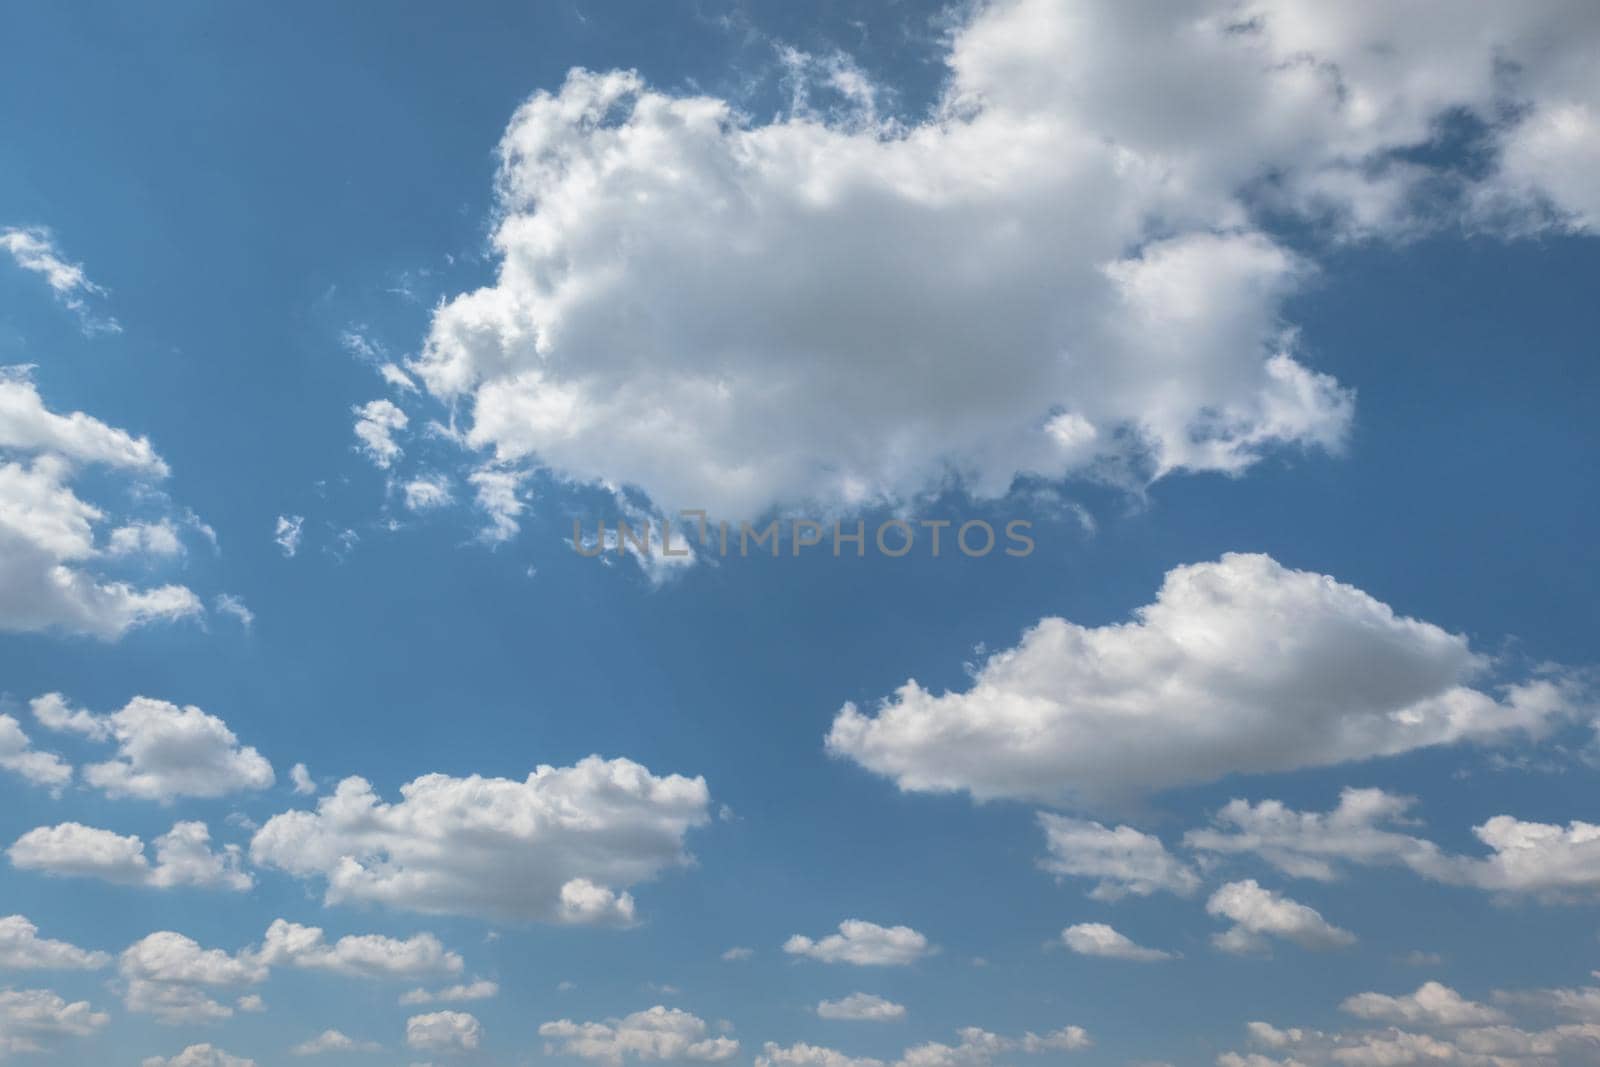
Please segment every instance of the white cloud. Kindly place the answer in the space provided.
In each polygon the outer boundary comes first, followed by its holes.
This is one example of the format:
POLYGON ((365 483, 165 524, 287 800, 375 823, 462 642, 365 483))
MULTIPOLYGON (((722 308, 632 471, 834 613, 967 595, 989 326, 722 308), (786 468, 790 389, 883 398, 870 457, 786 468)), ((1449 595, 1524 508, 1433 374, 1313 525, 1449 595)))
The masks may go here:
POLYGON ((1073 952, 1081 955, 1112 958, 1140 962, 1149 962, 1173 958, 1171 953, 1140 946, 1109 925, 1098 923, 1085 923, 1069 926, 1063 930, 1061 936, 1063 944, 1073 952))
POLYGON ((317 790, 316 785, 304 763, 296 763, 291 767, 290 777, 294 792, 298 795, 314 795, 317 790))
POLYGON ((114 759, 84 766, 84 780, 114 797, 128 796, 165 803, 181 797, 220 797, 236 791, 268 789, 276 779, 269 763, 252 747, 244 747, 221 719, 192 706, 184 707, 145 697, 134 697, 123 709, 103 717, 66 709, 58 694, 49 694, 34 703, 34 714, 46 727, 80 733, 95 739, 115 739, 118 748, 114 759))
POLYGON ((467 983, 458 984, 431 991, 423 988, 413 989, 401 995, 399 1003, 403 1005, 421 1005, 433 1003, 461 1003, 493 998, 499 994, 499 985, 493 981, 480 979, 467 983))
POLYGON ((924 934, 905 926, 885 927, 860 919, 849 919, 839 923, 839 932, 817 940, 798 934, 791 936, 783 946, 784 952, 830 963, 846 963, 861 966, 896 966, 912 964, 930 954, 933 950, 924 934))
MULTIPOLYGON (((1093 1046, 1093 1041, 1082 1027, 1068 1026, 1041 1036, 1030 1032, 1019 1038, 1010 1038, 972 1026, 958 1031, 959 1044, 954 1045, 930 1042, 906 1049, 891 1067, 986 1067, 998 1056, 1019 1053, 1032 1054, 1083 1050, 1093 1046)), ((802 1043, 785 1047, 768 1042, 755 1060, 756 1067, 885 1067, 882 1060, 852 1057, 832 1049, 802 1043)))
POLYGON ((241 598, 231 594, 224 593, 216 596, 213 602, 213 608, 219 614, 226 615, 236 619, 241 626, 247 630, 251 629, 255 619, 255 615, 241 598))
POLYGON ((747 960, 755 955, 754 949, 746 946, 734 946, 724 951, 720 958, 726 962, 733 962, 747 960))
POLYGON ((1178 567, 1167 574, 1156 600, 1124 624, 1088 627, 1048 617, 1026 632, 1019 646, 990 656, 966 692, 935 695, 910 680, 871 715, 845 704, 827 737, 827 747, 912 791, 969 791, 975 798, 1016 797, 1050 802, 1096 800, 1214 780, 1231 773, 1267 773, 1367 759, 1462 741, 1495 742, 1517 733, 1536 733, 1571 714, 1583 698, 1565 676, 1540 676, 1505 688, 1498 697, 1472 685, 1489 667, 1462 636, 1396 613, 1366 593, 1322 575, 1285 568, 1267 556, 1230 554, 1215 562, 1178 567))
POLYGON ((414 1016, 408 1019, 406 1025, 406 1045, 414 1050, 447 1053, 469 1052, 479 1047, 483 1031, 478 1020, 469 1013, 446 1011, 414 1016))
POLYGON ((633 897, 618 890, 690 861, 683 844, 688 830, 707 823, 710 798, 703 779, 654 775, 636 762, 589 757, 566 769, 542 765, 524 780, 431 774, 403 786, 399 803, 382 802, 363 778, 347 778, 312 811, 291 811, 273 817, 254 837, 250 851, 256 864, 277 867, 300 877, 325 879, 327 903, 371 902, 419 912, 470 915, 494 920, 626 924, 634 921, 633 897))
POLYGON ((142 1067, 257 1067, 254 1060, 232 1055, 208 1043, 187 1046, 183 1051, 170 1058, 154 1057, 146 1058, 142 1063, 142 1067))
POLYGON ((1282 938, 1307 949, 1321 951, 1346 947, 1356 942, 1354 935, 1327 922, 1316 910, 1262 887, 1252 879, 1225 884, 1215 891, 1205 907, 1209 914, 1233 921, 1234 927, 1213 937, 1214 945, 1225 951, 1235 953, 1259 952, 1267 949, 1267 938, 1282 938))
POLYGON ((148 860, 142 838, 69 822, 27 831, 6 852, 14 867, 59 876, 93 877, 115 883, 156 888, 188 887, 246 890, 254 884, 252 877, 241 870, 239 846, 227 845, 220 852, 211 850, 209 832, 203 822, 177 822, 170 831, 154 840, 155 862, 148 860))
POLYGON ((357 417, 353 430, 360 443, 358 449, 380 469, 389 469, 404 453, 393 437, 408 426, 408 416, 390 400, 378 399, 352 409, 357 417))
POLYGON ((121 326, 114 318, 92 314, 89 308, 89 298, 105 296, 105 290, 89 280, 81 265, 68 261, 56 245, 50 231, 39 227, 7 227, 0 231, 0 248, 8 252, 18 267, 41 276, 61 303, 77 314, 85 334, 121 333, 121 326))
POLYGON ((634 73, 574 71, 558 92, 536 94, 514 113, 500 144, 495 283, 442 304, 414 370, 436 399, 467 402, 469 443, 578 481, 640 488, 658 503, 738 518, 801 502, 847 507, 869 500, 909 500, 958 473, 979 496, 1004 493, 1015 475, 1244 469, 1277 445, 1337 447, 1350 417, 1350 394, 1296 361, 1281 307, 1309 269, 1259 229, 1270 214, 1323 223, 1334 239, 1413 234, 1444 209, 1476 214, 1463 168, 1421 159, 1464 113, 1486 125, 1491 187, 1504 197, 1553 201, 1570 226, 1591 228, 1600 208, 1588 177, 1600 148, 1600 98, 1584 61, 1600 35, 1575 5, 1474 6, 1465 16, 1450 2, 1329 7, 1300 0, 1211 0, 1174 9, 1117 3, 1007 0, 976 6, 950 36, 945 91, 924 118, 882 119, 878 91, 848 60, 784 52, 793 102, 787 114, 758 123, 721 98, 662 94, 634 73))
POLYGON ((417 478, 406 483, 403 488, 404 500, 407 509, 414 512, 436 509, 452 502, 452 496, 447 479, 438 476, 417 478))
POLYGON ((292 558, 297 554, 302 540, 303 516, 289 516, 279 515, 275 521, 274 532, 274 541, 279 547, 286 558, 292 558))
POLYGON ((483 467, 468 474, 468 481, 474 487, 476 506, 487 516, 488 523, 480 533, 482 539, 490 544, 508 541, 520 531, 519 517, 527 508, 521 497, 522 476, 514 471, 483 467))
POLYGON ((904 1020, 907 1013, 904 1006, 873 994, 858 992, 836 1000, 821 1000, 816 1007, 817 1016, 825 1019, 888 1022, 904 1020))
POLYGON ((1467 1000, 1454 990, 1435 981, 1429 981, 1410 994, 1397 996, 1368 992, 1350 996, 1341 1005, 1342 1010, 1362 1018, 1408 1025, 1427 1025, 1445 1027, 1500 1025, 1509 1021, 1505 1013, 1488 1006, 1467 1000))
POLYGON ((0 970, 50 969, 55 970, 95 970, 108 965, 111 958, 106 952, 84 950, 64 941, 39 938, 36 926, 21 914, 0 918, 0 970))
POLYGON ((850 1056, 830 1048, 801 1043, 785 1047, 768 1041, 763 1047, 762 1053, 754 1058, 754 1067, 884 1067, 883 1061, 872 1058, 850 1056))
POLYGON ((1485 857, 1448 854, 1432 842, 1390 827, 1404 824, 1415 799, 1372 789, 1343 791, 1338 806, 1329 813, 1298 812, 1273 799, 1254 804, 1236 798, 1217 814, 1213 828, 1192 831, 1184 838, 1191 847, 1214 853, 1252 853, 1291 876, 1328 881, 1337 877, 1343 864, 1400 865, 1427 879, 1502 893, 1527 893, 1557 898, 1600 891, 1600 826, 1574 820, 1565 826, 1526 821, 1500 814, 1473 828, 1473 832, 1492 852, 1485 857))
POLYGON ((415 383, 405 371, 397 365, 391 362, 387 362, 379 365, 379 373, 386 383, 404 393, 414 393, 419 391, 415 383))
POLYGON ((1111 830, 1097 822, 1041 812, 1037 817, 1045 833, 1049 856, 1040 862, 1041 868, 1059 877, 1093 878, 1099 881, 1089 895, 1096 900, 1114 901, 1125 895, 1149 896, 1161 890, 1188 897, 1200 888, 1200 877, 1192 868, 1172 855, 1158 838, 1122 824, 1111 830))
POLYGON ((55 754, 34 749, 30 739, 24 732, 16 719, 8 714, 0 713, 0 769, 16 774, 34 784, 59 789, 71 781, 73 774, 71 766, 55 754))
POLYGON ((348 935, 329 945, 321 929, 276 919, 267 931, 258 957, 268 965, 321 970, 352 977, 395 979, 457 974, 463 969, 463 961, 458 954, 446 950, 436 936, 425 932, 402 940, 379 935, 348 935))
POLYGON ((96 715, 89 711, 71 707, 61 693, 47 693, 30 701, 30 711, 35 720, 42 726, 51 731, 73 733, 98 741, 109 740, 112 735, 110 723, 107 717, 96 715))
POLYGON ((687 1012, 658 1005, 647 1010, 603 1022, 578 1023, 565 1019, 542 1023, 539 1028, 539 1035, 547 1040, 546 1054, 560 1054, 618 1066, 626 1060, 720 1062, 733 1058, 739 1051, 739 1041, 725 1037, 710 1037, 705 1021, 687 1012))
POLYGON ((1444 866, 1438 849, 1428 842, 1386 827, 1404 822, 1415 800, 1376 789, 1345 789, 1336 808, 1328 813, 1298 812, 1273 799, 1254 804, 1234 798, 1215 815, 1212 828, 1194 830, 1185 835, 1185 843, 1192 849, 1221 854, 1253 853, 1290 876, 1325 881, 1335 880, 1343 863, 1379 864, 1400 863, 1422 871, 1438 872, 1444 866))
MULTIPOLYGON (((81 499, 70 484, 83 466, 103 467, 117 473, 119 486, 145 502, 162 499, 158 493, 140 492, 168 475, 168 468, 149 443, 80 412, 62 416, 46 408, 26 367, 0 368, 0 631, 64 630, 113 640, 137 625, 201 614, 201 600, 188 588, 174 584, 146 588, 97 576, 89 567, 98 560, 119 556, 121 561, 160 563, 168 543, 124 534, 98 546, 95 531, 110 518, 105 508, 81 499)), ((159 520, 125 529, 167 529, 159 520)))
POLYGON ((232 955, 220 949, 205 949, 193 939, 173 931, 159 931, 146 936, 124 951, 118 966, 124 987, 124 1004, 129 1012, 151 1015, 167 1026, 220 1021, 234 1016, 234 1008, 215 999, 216 991, 256 985, 267 979, 269 965, 248 949, 232 955))
POLYGON ((41 1053, 49 1051, 56 1041, 65 1037, 86 1037, 103 1028, 109 1021, 109 1015, 94 1010, 87 1001, 69 1002, 50 990, 18 989, 0 989, 0 1060, 11 1054, 41 1053))
POLYGON ((309 1056, 335 1052, 382 1052, 382 1046, 376 1042, 355 1040, 335 1029, 328 1029, 315 1037, 292 1047, 290 1053, 297 1056, 309 1056))

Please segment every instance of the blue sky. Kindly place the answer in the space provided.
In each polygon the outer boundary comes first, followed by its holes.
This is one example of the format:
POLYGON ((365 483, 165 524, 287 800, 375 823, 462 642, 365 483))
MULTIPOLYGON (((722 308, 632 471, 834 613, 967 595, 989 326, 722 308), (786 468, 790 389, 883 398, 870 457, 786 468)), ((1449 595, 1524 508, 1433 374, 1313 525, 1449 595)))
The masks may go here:
POLYGON ((987 1067, 991 1064, 1580 1064, 1600 1058, 1594 638, 1599 595, 1593 289, 1600 263, 1600 98, 1590 66, 1600 21, 1585 5, 1333 9, 1281 0, 1151 7, 999 0, 991 5, 389 6, 13 6, 0 88, 0 1008, 0 1061, 194 1067, 292 1064, 760 1063, 764 1067, 987 1067), (911 524, 920 535, 904 559, 783 547, 779 558, 580 556, 572 532, 688 510, 738 523, 911 524), (932 553, 923 522, 1031 522, 1029 555, 932 553))

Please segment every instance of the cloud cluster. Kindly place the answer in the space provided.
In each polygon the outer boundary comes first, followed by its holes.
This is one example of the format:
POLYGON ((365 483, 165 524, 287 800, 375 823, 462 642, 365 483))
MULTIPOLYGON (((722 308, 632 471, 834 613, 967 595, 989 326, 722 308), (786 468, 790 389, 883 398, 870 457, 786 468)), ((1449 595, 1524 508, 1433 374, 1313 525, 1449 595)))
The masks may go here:
POLYGON ((649 1009, 608 1021, 579 1023, 564 1019, 544 1023, 539 1026, 539 1035, 546 1039, 546 1053, 565 1055, 615 1066, 629 1060, 644 1062, 688 1061, 710 1063, 725 1062, 739 1053, 739 1041, 726 1037, 710 1035, 709 1028, 703 1020, 688 1012, 658 1005, 649 1009))
POLYGON ((1472 829, 1475 836, 1491 849, 1488 856, 1448 854, 1432 842, 1394 827, 1415 825, 1407 816, 1416 800, 1377 789, 1344 790, 1336 808, 1326 813, 1296 811, 1273 799, 1253 804, 1236 798, 1215 815, 1213 826, 1188 832, 1184 841, 1192 848, 1216 854, 1253 854, 1290 876, 1325 881, 1335 880, 1347 865, 1400 865, 1429 880, 1509 894, 1532 894, 1558 898, 1575 895, 1591 896, 1600 890, 1600 826, 1576 820, 1564 826, 1522 820, 1510 815, 1497 815, 1472 829))
POLYGON ((433 397, 466 412, 465 441, 501 467, 533 463, 574 481, 638 488, 658 503, 738 519, 804 503, 830 508, 909 500, 957 480, 978 496, 1003 495, 1020 475, 1145 479, 1180 470, 1239 472, 1281 447, 1338 448, 1351 418, 1352 393, 1305 364, 1281 308, 1312 268, 1272 235, 1264 219, 1286 217, 1348 240, 1414 232, 1440 213, 1515 226, 1593 227, 1600 208, 1583 176, 1600 143, 1600 103, 1582 58, 1597 32, 1571 5, 1474 6, 1475 34, 1449 32, 1463 17, 1446 3, 1326 9, 1300 0, 1209 0, 1178 11, 1097 0, 1064 8, 1047 0, 1011 0, 978 6, 949 36, 947 87, 928 115, 912 122, 882 117, 877 86, 847 63, 788 53, 796 104, 770 121, 757 123, 723 98, 658 92, 635 72, 574 70, 557 92, 538 92, 517 110, 500 140, 495 281, 440 305, 413 371, 433 397), (1422 162, 1462 116, 1486 128, 1484 178, 1451 161, 1422 162))
POLYGON ((816 939, 798 934, 791 936, 783 946, 784 952, 828 963, 845 963, 860 966, 899 966, 913 963, 935 951, 924 934, 904 925, 886 927, 860 919, 846 919, 839 924, 838 932, 816 939))
POLYGON ((50 990, 0 988, 0 1060, 12 1054, 42 1053, 49 1050, 60 1038, 89 1036, 107 1025, 110 1015, 94 1010, 87 1001, 69 1002, 50 990))
POLYGON ((1520 1027, 1499 1010, 1469 1000, 1439 982, 1428 982, 1410 994, 1361 993, 1345 999, 1342 1009, 1361 1018, 1393 1024, 1380 1029, 1334 1032, 1295 1027, 1281 1028, 1259 1020, 1247 1024, 1248 1041, 1261 1051, 1225 1052, 1217 1058, 1217 1067, 1402 1067, 1414 1064, 1458 1064, 1464 1067, 1552 1067, 1595 1062, 1595 1048, 1600 1045, 1600 1025, 1588 1020, 1541 1028, 1520 1027))
MULTIPOLYGON (((1018 1053, 1031 1054, 1080 1051, 1092 1047, 1094 1042, 1081 1026, 1068 1026, 1043 1035, 1028 1032, 1019 1038, 1010 1038, 972 1026, 958 1031, 958 1044, 930 1042, 907 1048, 891 1067, 986 1067, 999 1056, 1018 1053)), ((785 1047, 769 1042, 755 1059, 755 1067, 886 1067, 884 1061, 867 1057, 854 1057, 830 1048, 801 1043, 785 1047)))
POLYGON ((402 786, 400 802, 386 803, 361 778, 347 778, 312 811, 290 811, 271 818, 254 836, 250 852, 255 864, 326 882, 326 902, 370 902, 418 912, 470 915, 494 920, 626 925, 634 921, 634 899, 622 889, 689 862, 683 841, 689 830, 708 822, 710 797, 704 780, 673 775, 659 778, 632 760, 589 757, 568 768, 541 766, 524 780, 431 774, 402 786))
POLYGON ((67 942, 40 938, 36 926, 21 914, 0 918, 0 970, 48 969, 53 970, 94 970, 109 965, 111 957, 104 952, 84 950, 67 942))
POLYGON ((63 630, 112 640, 140 624, 201 614, 200 598, 185 586, 173 584, 140 588, 125 580, 102 577, 93 568, 115 557, 119 562, 156 562, 169 553, 164 545, 126 534, 118 540, 97 541, 97 529, 106 525, 108 511, 79 497, 72 484, 83 467, 103 468, 117 477, 129 491, 144 489, 166 477, 169 469, 145 437, 136 437, 79 411, 65 415, 48 410, 26 368, 0 368, 0 631, 63 630))
POLYGON ((420 1051, 447 1053, 465 1053, 477 1049, 482 1039, 482 1028, 478 1019, 469 1013, 448 1011, 416 1015, 406 1020, 405 1039, 408 1047, 420 1051))
POLYGON ((1323 575, 1290 569, 1263 555, 1228 554, 1213 562, 1178 567, 1168 572, 1154 602, 1138 609, 1128 623, 1087 628, 1061 618, 1046 618, 1026 632, 1018 646, 990 656, 966 692, 931 693, 910 680, 871 715, 845 704, 826 738, 829 751, 894 780, 903 791, 968 792, 980 799, 1007 797, 1048 802, 1094 801, 1214 780, 1229 774, 1278 772, 1362 760, 1464 741, 1496 742, 1515 734, 1537 734, 1574 713, 1580 698, 1565 676, 1536 676, 1493 693, 1474 686, 1490 665, 1462 636, 1397 613, 1368 594, 1323 575))
POLYGON ((1266 951, 1269 938, 1282 938, 1309 950, 1323 951, 1347 947, 1357 941, 1354 935, 1328 922, 1315 909, 1260 886, 1253 878, 1226 884, 1217 889, 1206 904, 1208 914, 1229 920, 1235 925, 1213 937, 1213 943, 1223 951, 1242 954, 1266 951))
POLYGON ((48 729, 76 733, 96 741, 115 741, 118 749, 113 759, 83 767, 84 780, 113 797, 128 796, 165 803, 181 797, 217 797, 240 791, 267 789, 276 779, 269 762, 254 748, 242 746, 223 720, 194 706, 183 707, 146 697, 136 697, 120 710, 104 717, 70 707, 58 692, 36 698, 30 705, 35 718, 48 729))
POLYGON ((254 879, 241 869, 241 851, 237 845, 225 845, 219 852, 211 849, 209 829, 199 821, 176 822, 170 831, 154 840, 154 863, 147 855, 142 838, 71 822, 26 831, 6 852, 13 867, 57 876, 97 878, 117 884, 163 889, 183 886, 243 891, 253 887, 254 879))
POLYGON ((1040 811, 1037 817, 1046 835, 1047 857, 1040 862, 1040 868, 1059 877, 1081 877, 1099 880, 1089 895, 1095 900, 1113 901, 1130 894, 1143 897, 1162 891, 1188 897, 1198 890, 1202 881, 1195 870, 1169 852, 1159 838, 1123 824, 1111 829, 1097 822, 1040 811))

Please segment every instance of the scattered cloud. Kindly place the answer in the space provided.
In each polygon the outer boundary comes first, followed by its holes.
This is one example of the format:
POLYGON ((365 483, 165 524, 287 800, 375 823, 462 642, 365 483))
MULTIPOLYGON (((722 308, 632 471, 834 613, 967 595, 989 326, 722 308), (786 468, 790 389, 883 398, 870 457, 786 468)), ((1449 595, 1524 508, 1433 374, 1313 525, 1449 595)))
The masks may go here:
POLYGON ((380 800, 366 780, 348 777, 312 811, 289 811, 271 818, 254 837, 250 848, 254 863, 325 881, 327 903, 366 902, 426 913, 470 915, 491 920, 626 925, 634 921, 634 899, 622 889, 689 862, 683 840, 688 831, 709 821, 710 795, 702 778, 656 777, 637 762, 589 757, 568 768, 541 766, 524 780, 430 774, 401 787, 402 800, 392 804, 380 800))
POLYGON ((443 1011, 413 1016, 406 1021, 406 1045, 413 1050, 444 1053, 465 1053, 477 1049, 482 1039, 482 1027, 478 1020, 467 1012, 443 1011))
POLYGON ((904 966, 915 962, 934 952, 925 935, 907 926, 886 927, 858 919, 848 919, 839 924, 839 932, 816 940, 800 934, 792 935, 783 946, 784 952, 828 963, 845 963, 861 966, 904 966))
POLYGON ((1139 946, 1109 925, 1098 923, 1084 923, 1070 926, 1063 930, 1061 936, 1062 943, 1073 952, 1080 955, 1102 957, 1141 962, 1149 962, 1171 959, 1173 954, 1163 951, 1139 946))
POLYGON ((1155 602, 1138 609, 1129 623, 1086 628, 1060 618, 1046 618, 1027 632, 1017 647, 990 656, 966 692, 935 695, 910 680, 871 715, 845 704, 827 737, 828 749, 896 782, 906 792, 968 792, 978 799, 1005 797, 1053 802, 1101 801, 1241 774, 1282 772, 1392 755, 1462 741, 1489 743, 1543 731, 1577 712, 1585 699, 1570 678, 1543 675, 1503 687, 1498 695, 1473 686, 1490 665, 1462 636, 1404 616, 1359 590, 1317 573, 1292 570, 1263 555, 1229 554, 1214 562, 1178 567, 1167 574, 1155 602))
POLYGON ((816 1007, 817 1016, 825 1019, 884 1022, 902 1021, 907 1015, 905 1007, 877 995, 857 992, 836 1000, 821 1000, 816 1007))
POLYGON ((211 849, 209 832, 204 823, 184 820, 154 841, 154 863, 147 857, 143 840, 138 835, 123 835, 73 822, 28 830, 6 852, 14 868, 65 877, 91 877, 118 884, 161 889, 187 887, 244 891, 254 886, 253 878, 241 869, 240 848, 230 844, 217 851, 211 849))
POLYGON ((1309 950, 1323 951, 1347 947, 1356 941, 1354 935, 1327 922, 1316 910, 1262 887, 1254 879, 1227 883, 1216 890, 1205 907, 1210 915, 1231 920, 1234 924, 1229 930, 1213 936, 1213 943, 1223 951, 1240 954, 1267 951, 1269 938, 1282 938, 1309 950))
POLYGON ((628 1060, 643 1062, 689 1061, 713 1063, 728 1061, 739 1053, 739 1041, 730 1038, 710 1036, 707 1024, 697 1016, 681 1010, 659 1006, 602 1022, 579 1023, 564 1019, 544 1023, 539 1026, 539 1035, 546 1039, 546 1054, 573 1056, 585 1060, 616 1066, 628 1060))

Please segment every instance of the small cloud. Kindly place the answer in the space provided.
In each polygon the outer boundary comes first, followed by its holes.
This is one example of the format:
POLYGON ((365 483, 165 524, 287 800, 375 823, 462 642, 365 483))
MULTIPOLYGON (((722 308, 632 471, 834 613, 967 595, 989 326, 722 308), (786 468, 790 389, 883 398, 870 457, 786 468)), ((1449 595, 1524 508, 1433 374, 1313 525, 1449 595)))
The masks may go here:
POLYGON ((274 541, 280 548, 286 558, 293 558, 298 552, 302 539, 303 515, 288 516, 280 515, 275 522, 274 541))

